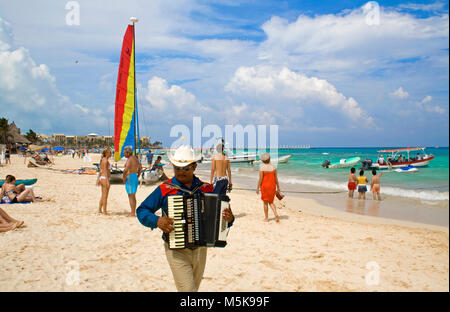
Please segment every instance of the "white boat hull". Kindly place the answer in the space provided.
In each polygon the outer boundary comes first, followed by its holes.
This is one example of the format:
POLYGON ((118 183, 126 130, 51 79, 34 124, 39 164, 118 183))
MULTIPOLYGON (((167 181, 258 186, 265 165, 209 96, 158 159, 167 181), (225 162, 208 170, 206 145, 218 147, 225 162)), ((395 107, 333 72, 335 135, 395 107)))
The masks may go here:
POLYGON ((421 160, 409 162, 396 164, 391 164, 393 165, 389 166, 386 164, 381 165, 377 163, 373 164, 372 167, 380 169, 380 170, 394 168, 392 169, 399 168, 405 168, 410 166, 415 167, 423 167, 428 166, 432 159, 433 161, 434 157, 435 156, 431 156, 431 157, 421 160))
POLYGON ((351 167, 357 165, 360 161, 360 157, 357 157, 357 158, 350 161, 346 161, 342 163, 336 164, 332 164, 327 168, 342 168, 351 167))
POLYGON ((158 182, 160 179, 162 175, 162 173, 157 171, 158 170, 149 171, 147 170, 143 172, 141 176, 141 183, 147 184, 154 183, 158 182))
MULTIPOLYGON (((282 156, 278 158, 272 160, 271 158, 271 163, 275 164, 288 163, 288 162, 292 155, 290 154, 288 155, 282 156)), ((258 160, 253 163, 258 164, 262 163, 262 161, 260 160, 258 160)))
MULTIPOLYGON (((231 164, 232 163, 252 163, 256 161, 256 154, 250 154, 248 155, 243 155, 229 156, 228 158, 231 164)), ((210 158, 206 158, 202 159, 201 163, 205 163, 207 164, 212 162, 212 159, 210 158)))

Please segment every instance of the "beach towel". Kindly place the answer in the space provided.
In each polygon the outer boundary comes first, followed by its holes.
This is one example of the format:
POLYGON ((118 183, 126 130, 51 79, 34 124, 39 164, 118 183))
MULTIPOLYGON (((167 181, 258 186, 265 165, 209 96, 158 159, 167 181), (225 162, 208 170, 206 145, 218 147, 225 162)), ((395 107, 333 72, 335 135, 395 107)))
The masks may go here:
MULTIPOLYGON (((2 200, 1 199, 0 204, 30 204, 31 202, 32 201, 18 202, 6 202, 2 200)), ((35 197, 35 199, 43 199, 40 197, 35 197)))
POLYGON ((31 203, 30 201, 24 202, 6 202, 2 200, 0 203, 1 204, 27 204, 31 203))

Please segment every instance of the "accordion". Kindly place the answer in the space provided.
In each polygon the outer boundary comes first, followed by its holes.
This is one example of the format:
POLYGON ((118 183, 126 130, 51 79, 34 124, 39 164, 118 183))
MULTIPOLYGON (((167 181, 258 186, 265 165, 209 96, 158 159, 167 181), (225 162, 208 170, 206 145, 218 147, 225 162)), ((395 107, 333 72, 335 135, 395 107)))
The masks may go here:
POLYGON ((223 197, 212 193, 203 193, 199 192, 191 195, 186 194, 180 195, 172 195, 168 196, 168 217, 174 218, 174 230, 169 233, 169 249, 188 248, 193 248, 197 246, 216 247, 225 247, 227 243, 226 241, 228 233, 228 223, 222 215, 223 210, 229 207, 229 200, 227 196, 223 197))

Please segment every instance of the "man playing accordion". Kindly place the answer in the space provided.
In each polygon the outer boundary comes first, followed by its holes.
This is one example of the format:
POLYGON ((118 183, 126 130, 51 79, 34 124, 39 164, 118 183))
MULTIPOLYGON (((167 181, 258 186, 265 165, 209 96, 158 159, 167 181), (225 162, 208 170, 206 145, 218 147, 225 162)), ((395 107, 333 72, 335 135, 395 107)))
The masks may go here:
MULTIPOLYGON (((189 146, 184 145, 180 147, 175 151, 174 155, 169 157, 174 169, 174 177, 162 184, 151 193, 141 204, 136 211, 138 219, 142 225, 152 228, 152 230, 157 227, 163 231, 163 237, 165 248, 166 257, 172 272, 176 286, 178 291, 186 291, 191 292, 198 291, 203 275, 206 263, 207 247, 203 246, 197 246, 190 248, 170 249, 168 244, 169 238, 169 233, 174 230, 174 219, 168 217, 168 195, 182 195, 186 192, 195 193, 197 192, 210 193, 214 191, 212 185, 201 181, 194 174, 199 158, 195 156, 193 149, 189 146), (156 216, 155 212, 161 208, 162 210, 162 216, 156 216)), ((230 207, 223 210, 223 216, 228 223, 228 228, 234 221, 234 217, 230 207)))

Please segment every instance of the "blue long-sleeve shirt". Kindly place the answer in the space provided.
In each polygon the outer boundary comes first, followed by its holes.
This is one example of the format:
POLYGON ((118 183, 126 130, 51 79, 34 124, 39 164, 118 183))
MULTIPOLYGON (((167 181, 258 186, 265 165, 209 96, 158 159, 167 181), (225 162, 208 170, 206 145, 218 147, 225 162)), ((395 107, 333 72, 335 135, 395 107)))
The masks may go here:
MULTIPOLYGON (((157 223, 159 218, 160 217, 154 214, 161 208, 163 212, 163 216, 168 216, 168 209, 167 190, 164 190, 164 195, 160 185, 140 204, 136 211, 137 217, 140 223, 145 226, 153 229, 157 228, 157 223)), ((200 187, 204 184, 200 179, 195 176, 193 182, 190 188, 187 188, 182 184, 174 177, 171 180, 171 184, 181 187, 190 191, 193 191, 195 188, 200 187)), ((172 190, 169 195, 182 195, 184 191, 178 190, 172 190)), ((212 186, 210 189, 206 188, 204 192, 212 192, 212 186)), ((234 221, 234 220, 227 226, 231 226, 234 221)), ((199 191, 203 191, 200 188, 199 191)), ((164 234, 163 237, 164 240, 164 234)))

